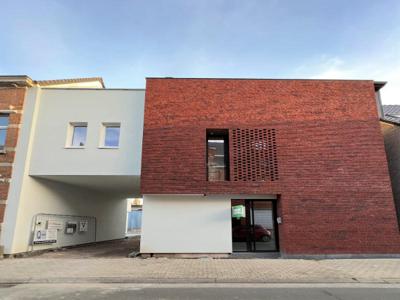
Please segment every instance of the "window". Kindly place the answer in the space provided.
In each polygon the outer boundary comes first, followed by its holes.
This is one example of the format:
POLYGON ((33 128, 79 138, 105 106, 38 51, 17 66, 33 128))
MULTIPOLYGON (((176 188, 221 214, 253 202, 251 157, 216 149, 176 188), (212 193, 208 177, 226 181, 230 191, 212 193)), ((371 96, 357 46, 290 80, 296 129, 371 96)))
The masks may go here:
POLYGON ((224 129, 207 129, 207 177, 208 181, 225 181, 229 180, 229 153, 228 130, 224 129))
POLYGON ((67 147, 76 148, 82 148, 84 147, 86 143, 87 129, 87 123, 81 122, 77 123, 70 123, 69 133, 68 136, 69 136, 68 140, 70 141, 67 145, 67 147))
POLYGON ((119 147, 120 129, 120 123, 103 123, 102 137, 102 141, 100 145, 100 147, 107 148, 117 148, 119 147))
POLYGON ((7 114, 1 113, 0 116, 0 152, 5 152, 5 148, 7 133, 9 122, 9 115, 7 114))

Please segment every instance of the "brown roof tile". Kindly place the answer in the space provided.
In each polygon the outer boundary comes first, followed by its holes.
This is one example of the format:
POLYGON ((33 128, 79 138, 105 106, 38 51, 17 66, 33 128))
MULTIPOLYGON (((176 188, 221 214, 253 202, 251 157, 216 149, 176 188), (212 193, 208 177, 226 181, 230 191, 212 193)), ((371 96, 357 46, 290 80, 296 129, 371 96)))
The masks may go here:
POLYGON ((88 78, 80 78, 66 79, 46 80, 37 80, 34 82, 38 84, 41 86, 45 86, 62 84, 77 83, 84 82, 99 81, 104 89, 105 87, 105 85, 103 80, 102 77, 90 77, 88 78))

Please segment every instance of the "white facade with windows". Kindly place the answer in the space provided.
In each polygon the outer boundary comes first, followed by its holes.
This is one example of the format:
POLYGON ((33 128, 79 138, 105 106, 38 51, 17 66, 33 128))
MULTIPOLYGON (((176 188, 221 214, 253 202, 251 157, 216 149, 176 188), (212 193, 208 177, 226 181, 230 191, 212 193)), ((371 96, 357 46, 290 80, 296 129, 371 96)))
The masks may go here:
MULTIPOLYGON (((9 254, 89 242, 115 239, 124 237, 126 226, 126 199, 140 196, 139 187, 144 107, 144 90, 106 89, 95 86, 82 88, 78 85, 69 84, 65 87, 53 88, 32 87, 28 90, 18 145, 0 245, 4 245, 4 253, 9 254), (64 227, 56 229, 58 236, 57 243, 34 243, 37 227, 50 234, 49 227, 69 219, 70 226, 77 232, 67 233, 64 227), (87 224, 90 228, 86 231, 79 231, 80 225, 87 224)), ((0 131, 4 123, 0 116, 0 131)))

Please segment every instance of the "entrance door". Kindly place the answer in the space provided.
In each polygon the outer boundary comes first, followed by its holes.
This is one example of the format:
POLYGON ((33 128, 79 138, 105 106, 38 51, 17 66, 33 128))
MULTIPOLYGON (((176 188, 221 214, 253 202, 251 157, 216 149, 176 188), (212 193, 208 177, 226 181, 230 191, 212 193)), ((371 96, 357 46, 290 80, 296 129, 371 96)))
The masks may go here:
POLYGON ((273 252, 278 251, 277 226, 276 223, 276 202, 271 200, 249 200, 241 199, 239 200, 232 200, 231 204, 235 213, 232 216, 232 230, 233 252, 273 252), (242 213, 237 214, 236 211, 240 212, 243 207, 242 213))

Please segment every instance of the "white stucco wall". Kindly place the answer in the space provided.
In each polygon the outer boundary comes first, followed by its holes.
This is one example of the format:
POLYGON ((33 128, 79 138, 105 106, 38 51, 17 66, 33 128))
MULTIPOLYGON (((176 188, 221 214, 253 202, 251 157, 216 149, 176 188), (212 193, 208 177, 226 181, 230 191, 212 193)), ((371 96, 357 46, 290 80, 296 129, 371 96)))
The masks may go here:
POLYGON ((142 234, 140 253, 232 253, 231 227, 231 198, 226 196, 214 196, 162 195, 144 195, 143 200, 142 234))
MULTIPOLYGON (((91 190, 81 188, 71 185, 31 177, 27 177, 24 181, 19 203, 20 208, 18 211, 12 243, 5 245, 5 253, 13 253, 26 252, 32 250, 31 241, 35 215, 40 213, 65 215, 84 216, 91 216, 97 219, 96 241, 123 238, 125 235, 126 199, 113 196, 91 190)), ((68 244, 53 244, 35 245, 34 250, 79 244, 79 239, 68 244)), ((77 232, 74 236, 78 237, 77 232)))
POLYGON ((140 175, 144 106, 144 90, 113 90, 57 89, 42 89, 35 133, 32 148, 32 158, 30 168, 30 175, 140 175), (88 122, 86 145, 83 149, 73 149, 66 147, 68 129, 70 122, 88 122), (120 144, 118 149, 108 149, 100 148, 101 131, 103 122, 117 122, 121 124, 120 135, 120 144))
MULTIPOLYGON (((118 189, 96 190, 104 178, 124 178, 127 185, 140 174, 141 146, 143 122, 144 91, 120 90, 65 90, 32 88, 28 90, 16 152, 0 244, 4 246, 4 253, 9 254, 30 251, 34 216, 39 213, 84 216, 93 216, 97 218, 97 241, 124 238, 126 223, 126 199, 118 193, 118 189), (87 121, 89 125, 86 149, 64 149, 67 127, 70 121, 87 121), (101 122, 121 122, 120 149, 97 149, 101 122), (84 175, 97 175, 91 179, 90 188, 37 178, 30 175, 51 175, 46 178, 57 180, 57 176, 62 177, 64 181, 72 182, 75 180, 66 180, 65 176, 71 179, 75 178, 79 182, 84 175)), ((53 247, 55 245, 47 245, 40 248, 53 247)), ((35 250, 41 247, 35 245, 35 250)))

